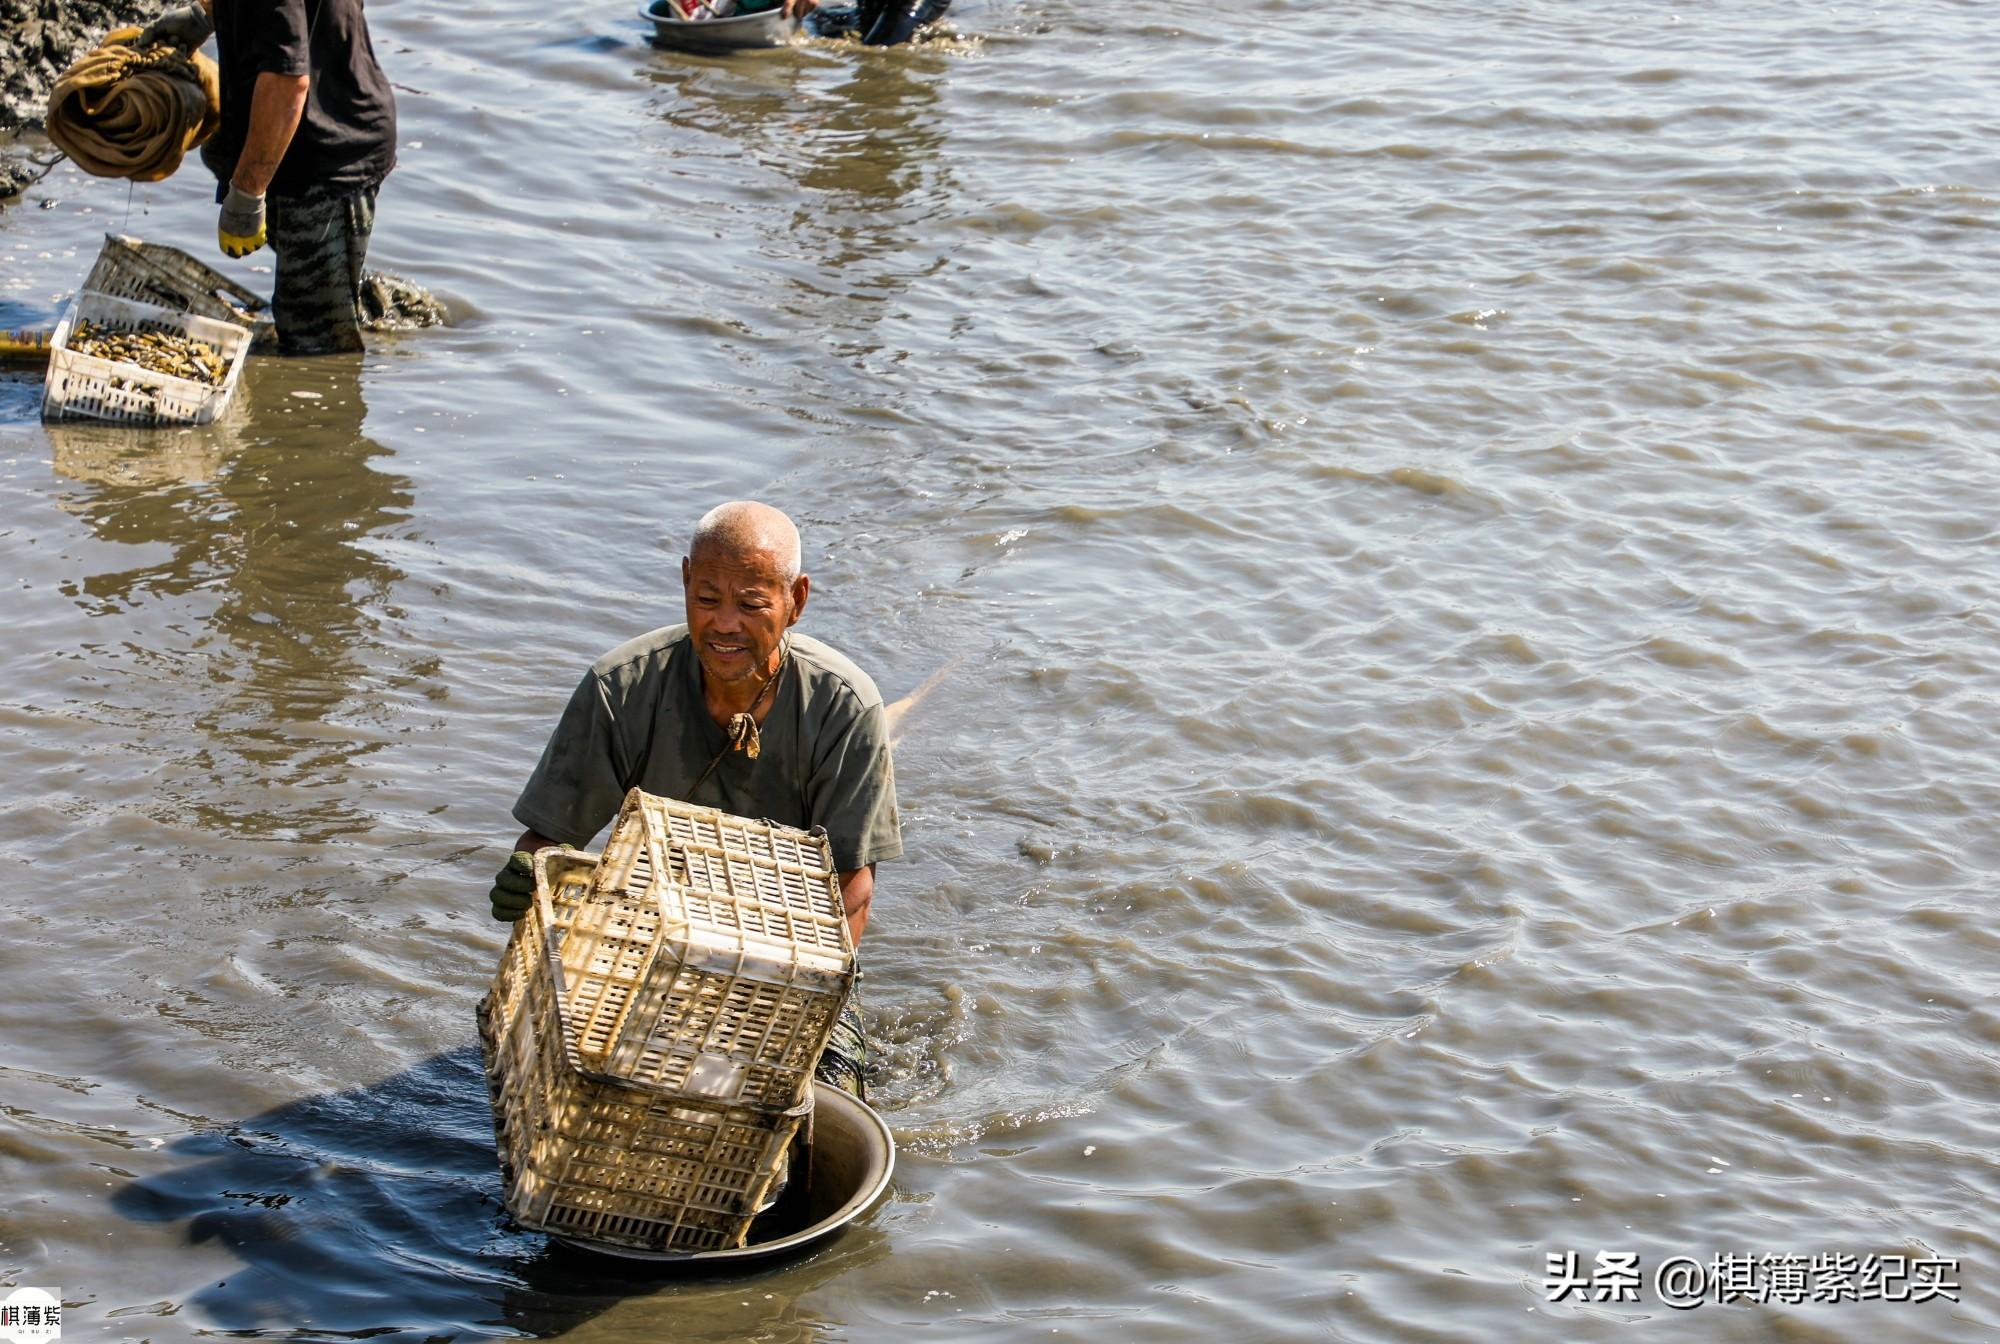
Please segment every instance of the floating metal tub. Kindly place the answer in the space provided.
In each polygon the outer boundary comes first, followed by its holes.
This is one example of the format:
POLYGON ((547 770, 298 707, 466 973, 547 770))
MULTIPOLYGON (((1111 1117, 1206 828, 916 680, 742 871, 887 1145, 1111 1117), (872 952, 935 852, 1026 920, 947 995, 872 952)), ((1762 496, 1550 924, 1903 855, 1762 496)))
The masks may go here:
POLYGON ((797 1172, 776 1206, 753 1222, 745 1246, 694 1252, 649 1252, 557 1237, 566 1244, 599 1255, 658 1264, 722 1268, 800 1250, 834 1234, 871 1209, 886 1192, 894 1168, 895 1144, 887 1124, 871 1108, 845 1091, 816 1081, 809 1176, 797 1172))
POLYGON ((638 10, 641 17, 655 26, 656 42, 664 46, 695 51, 724 51, 787 46, 798 27, 798 20, 785 17, 782 6, 752 14, 691 21, 676 17, 665 0, 641 0, 638 10))

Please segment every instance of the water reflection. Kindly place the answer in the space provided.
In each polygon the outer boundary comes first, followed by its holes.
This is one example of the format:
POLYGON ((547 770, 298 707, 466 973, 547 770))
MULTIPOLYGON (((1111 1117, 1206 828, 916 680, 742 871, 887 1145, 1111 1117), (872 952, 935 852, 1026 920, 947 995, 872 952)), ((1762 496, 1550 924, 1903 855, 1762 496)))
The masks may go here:
POLYGON ((434 1055, 372 1086, 298 1100, 221 1130, 191 1135, 171 1147, 179 1166, 121 1187, 112 1208, 131 1222, 186 1222, 189 1244, 219 1243, 241 1260, 243 1269, 197 1291, 182 1305, 223 1330, 263 1332, 308 1321, 322 1335, 409 1338, 556 1337, 607 1314, 606 1335, 684 1340, 815 1339, 828 1324, 799 1301, 836 1277, 886 1256, 888 1239, 865 1228, 851 1229, 815 1256, 750 1272, 694 1278, 573 1251, 512 1227, 502 1208, 486 1089, 477 1050, 467 1047, 434 1055))
MULTIPOLYGON (((946 157, 947 123, 940 98, 953 64, 948 48, 916 46, 885 53, 843 43, 727 62, 666 57, 649 75, 670 91, 661 114, 688 149, 742 156, 780 179, 776 185, 793 206, 783 216, 764 208, 761 200, 741 212, 766 225, 784 221, 781 231, 762 240, 766 256, 808 262, 810 274, 790 273, 799 313, 834 324, 854 319, 845 298, 884 298, 912 277, 943 265, 925 228, 947 210, 956 186, 946 157)), ((719 202, 725 212, 742 208, 719 202)))
POLYGON ((942 213, 955 185, 942 151, 947 128, 939 99, 950 62, 942 53, 919 51, 862 54, 853 61, 850 78, 819 100, 812 129, 795 140, 796 180, 805 193, 792 214, 793 229, 802 236, 832 240, 832 247, 821 255, 836 270, 866 258, 899 256, 922 243, 922 225, 942 213))
MULTIPOLYGON (((383 744, 328 730, 330 722, 374 713, 366 688, 382 679, 380 626, 395 615, 390 596, 403 575, 369 544, 407 519, 413 498, 409 480, 376 466, 389 452, 365 435, 359 359, 261 363, 230 414, 219 424, 186 431, 137 431, 87 422, 47 426, 55 471, 80 487, 64 492, 58 503, 109 547, 111 560, 67 581, 64 591, 94 618, 106 642, 155 663, 174 662, 202 691, 189 720, 197 736, 190 755, 213 771, 211 785, 195 789, 205 824, 256 832, 269 828, 264 808, 215 805, 241 791, 246 770, 265 788, 337 781, 357 757, 383 744)), ((343 800, 329 795, 287 818, 321 836, 362 823, 343 800)), ((397 678, 426 675, 421 663, 393 671, 397 678)))

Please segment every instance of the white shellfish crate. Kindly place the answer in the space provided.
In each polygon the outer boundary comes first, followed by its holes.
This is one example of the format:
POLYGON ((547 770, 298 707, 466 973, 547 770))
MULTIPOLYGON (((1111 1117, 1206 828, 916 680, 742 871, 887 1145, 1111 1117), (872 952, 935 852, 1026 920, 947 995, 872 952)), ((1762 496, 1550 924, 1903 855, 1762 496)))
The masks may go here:
POLYGON ((741 1246, 756 1213, 764 1206, 811 1100, 779 1114, 682 1096, 609 1076, 583 1060, 569 1013, 558 945, 568 937, 568 920, 588 898, 596 856, 547 849, 536 856, 536 902, 517 924, 489 994, 479 1005, 480 1036, 494 1114, 506 1207, 522 1226, 582 1241, 656 1252, 693 1252, 741 1246))
POLYGON ((95 419, 140 426, 199 425, 209 423, 221 413, 238 386, 253 337, 250 328, 84 288, 75 295, 54 332, 41 412, 44 420, 95 419), (221 385, 214 385, 154 372, 130 363, 103 359, 69 348, 79 323, 84 322, 114 330, 156 328, 179 332, 214 346, 227 369, 221 385))
POLYGON ((581 1052, 608 1073, 688 1095, 779 1111, 810 1097, 811 1076, 855 980, 855 953, 826 836, 633 791, 613 826, 587 900, 576 905, 560 952, 581 1052))
POLYGON ((258 333, 272 325, 269 305, 262 297, 182 250, 124 235, 107 233, 99 254, 82 288, 101 294, 138 301, 248 327, 258 333))

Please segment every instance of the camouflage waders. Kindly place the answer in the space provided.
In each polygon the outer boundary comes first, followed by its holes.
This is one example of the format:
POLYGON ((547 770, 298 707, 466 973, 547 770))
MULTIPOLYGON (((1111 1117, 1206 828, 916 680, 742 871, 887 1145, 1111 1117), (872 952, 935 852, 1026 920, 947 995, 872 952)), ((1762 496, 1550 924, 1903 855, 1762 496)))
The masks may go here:
POLYGON ((839 1088, 865 1101, 866 1046, 859 1012, 857 988, 844 1005, 834 1027, 833 1033, 814 1075, 818 1080, 839 1088))
MULTIPOLYGON (((865 1071, 866 1049, 859 1012, 857 987, 842 1008, 827 1046, 815 1071, 815 1081, 841 1089, 866 1103, 865 1071)), ((788 1151, 788 1159, 766 1194, 760 1213, 771 1209, 790 1186, 795 1174, 801 1173, 801 1190, 810 1180, 810 1160, 808 1155, 813 1139, 813 1118, 809 1112, 788 1151)))
POLYGON ((313 190, 287 197, 270 196, 267 201, 268 238, 277 259, 272 307, 281 350, 289 356, 362 351, 365 318, 361 297, 364 261, 374 221, 377 186, 355 189, 313 190))

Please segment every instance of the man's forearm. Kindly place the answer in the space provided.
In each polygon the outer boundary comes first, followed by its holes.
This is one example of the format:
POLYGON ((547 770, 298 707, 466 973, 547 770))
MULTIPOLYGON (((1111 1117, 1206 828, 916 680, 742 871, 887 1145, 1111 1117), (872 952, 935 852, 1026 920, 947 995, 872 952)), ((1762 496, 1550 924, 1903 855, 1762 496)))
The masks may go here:
POLYGON ((249 127, 230 183, 252 196, 263 196, 284 157, 303 114, 310 86, 309 75, 285 75, 266 72, 258 74, 252 93, 249 127))
POLYGON ((874 864, 864 868, 840 872, 839 878, 842 891, 843 907, 853 943, 858 946, 869 915, 874 883, 874 864))

